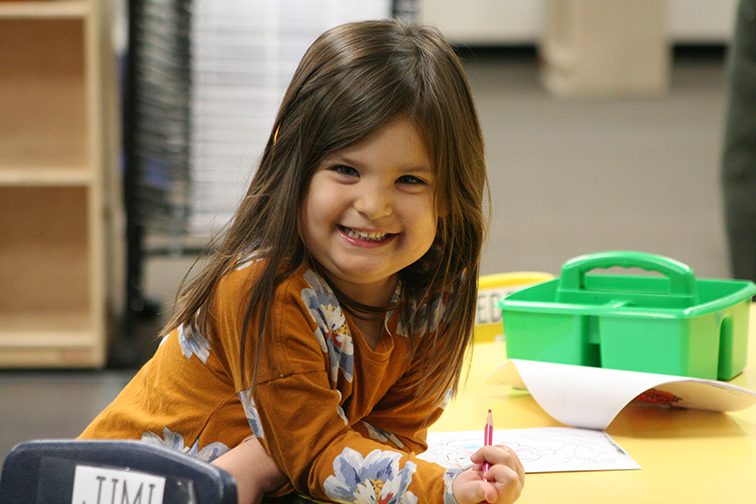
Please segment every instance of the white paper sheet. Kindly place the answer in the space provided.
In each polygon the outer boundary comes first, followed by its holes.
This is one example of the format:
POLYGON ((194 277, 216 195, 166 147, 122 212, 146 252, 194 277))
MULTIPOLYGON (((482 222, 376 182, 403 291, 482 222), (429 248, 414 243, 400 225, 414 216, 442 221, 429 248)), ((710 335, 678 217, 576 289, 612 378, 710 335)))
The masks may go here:
POLYGON ((641 395, 650 402, 661 403, 676 407, 702 409, 716 411, 735 411, 747 408, 756 403, 756 392, 720 381, 581 366, 512 359, 507 361, 492 372, 485 382, 491 384, 503 384, 528 390, 534 399, 548 414, 561 423, 576 427, 604 430, 623 408, 641 395))
MULTIPOLYGON (((494 430, 493 445, 505 444, 514 450, 522 462, 526 473, 616 470, 640 469, 639 465, 618 445, 605 433, 601 431, 563 427, 499 430, 494 430)), ((469 456, 481 447, 483 440, 483 429, 479 431, 445 432, 432 432, 428 434, 429 449, 418 457, 446 467, 463 467, 470 464, 469 456)))

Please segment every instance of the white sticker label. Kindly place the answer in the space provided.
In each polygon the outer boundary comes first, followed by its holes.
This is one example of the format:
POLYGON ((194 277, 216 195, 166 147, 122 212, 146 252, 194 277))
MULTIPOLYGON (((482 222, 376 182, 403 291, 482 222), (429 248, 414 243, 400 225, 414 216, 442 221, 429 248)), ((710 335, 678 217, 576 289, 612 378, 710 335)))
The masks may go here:
POLYGON ((117 470, 91 466, 77 465, 75 473, 71 504, 162 504, 166 478, 128 470, 117 470))
POLYGON ((485 290, 479 290, 478 295, 476 325, 490 324, 501 322, 502 318, 501 310, 496 305, 500 299, 511 293, 511 290, 503 289, 487 289, 485 290))

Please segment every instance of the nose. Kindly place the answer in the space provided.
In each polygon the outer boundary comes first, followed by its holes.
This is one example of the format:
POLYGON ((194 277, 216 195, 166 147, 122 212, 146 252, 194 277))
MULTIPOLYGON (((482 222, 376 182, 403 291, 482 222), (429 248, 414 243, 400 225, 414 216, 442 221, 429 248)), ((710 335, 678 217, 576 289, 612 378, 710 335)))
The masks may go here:
POLYGON ((355 200, 354 205, 355 209, 361 214, 372 220, 388 216, 393 212, 393 197, 390 189, 382 187, 365 185, 360 191, 355 200))

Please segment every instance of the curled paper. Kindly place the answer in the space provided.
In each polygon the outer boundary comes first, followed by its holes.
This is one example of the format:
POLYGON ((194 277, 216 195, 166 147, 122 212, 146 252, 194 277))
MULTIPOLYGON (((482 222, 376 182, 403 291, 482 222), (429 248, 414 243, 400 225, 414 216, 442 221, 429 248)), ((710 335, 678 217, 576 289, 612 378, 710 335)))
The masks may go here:
POLYGON ((602 430, 608 426, 625 406, 636 399, 678 407, 720 411, 738 411, 749 407, 756 403, 756 392, 720 381, 667 375, 514 359, 510 359, 490 373, 485 383, 508 385, 528 390, 536 402, 554 419, 564 424, 575 427, 602 430))

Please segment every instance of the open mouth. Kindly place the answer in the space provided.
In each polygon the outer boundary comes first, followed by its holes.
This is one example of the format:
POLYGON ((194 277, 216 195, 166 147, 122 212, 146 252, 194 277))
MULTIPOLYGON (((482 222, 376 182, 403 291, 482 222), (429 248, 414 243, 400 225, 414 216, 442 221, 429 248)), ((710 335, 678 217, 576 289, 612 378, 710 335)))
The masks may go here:
POLYGON ((342 233, 348 237, 356 240, 376 242, 382 241, 394 235, 389 233, 382 232, 378 232, 362 231, 342 226, 338 226, 342 233))

